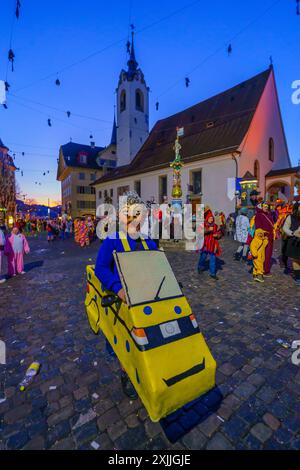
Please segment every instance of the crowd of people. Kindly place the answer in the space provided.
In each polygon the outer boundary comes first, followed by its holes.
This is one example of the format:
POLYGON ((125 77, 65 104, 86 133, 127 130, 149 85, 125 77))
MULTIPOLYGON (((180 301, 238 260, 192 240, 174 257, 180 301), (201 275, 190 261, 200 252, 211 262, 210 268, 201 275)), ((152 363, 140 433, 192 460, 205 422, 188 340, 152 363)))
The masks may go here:
MULTIPOLYGON (((207 256, 209 259, 209 274, 213 279, 218 280, 217 272, 218 268, 217 260, 221 255, 220 240, 226 236, 238 242, 238 247, 234 254, 234 260, 243 262, 250 267, 255 282, 263 283, 266 277, 272 276, 272 271, 274 243, 275 239, 281 239, 281 253, 280 262, 285 274, 293 274, 297 285, 300 285, 300 202, 288 202, 278 200, 272 204, 259 198, 257 191, 252 191, 251 196, 251 206, 239 208, 236 213, 229 214, 227 219, 223 211, 212 211, 209 207, 205 207, 204 214, 204 235, 199 249, 200 253, 198 265, 199 274, 205 270, 207 256)), ((96 226, 98 222, 90 217, 84 217, 73 220, 68 217, 64 216, 56 219, 41 219, 37 218, 29 220, 18 219, 10 234, 4 227, 0 228, 0 283, 5 282, 5 278, 1 274, 1 265, 3 265, 3 257, 7 255, 8 265, 8 276, 14 276, 18 274, 24 274, 24 255, 29 252, 28 235, 34 236, 38 233, 46 232, 48 243, 58 239, 64 240, 74 235, 74 241, 81 247, 86 247, 96 238, 96 226)), ((175 222, 180 223, 179 217, 173 217, 170 209, 169 217, 172 221, 172 224, 168 218, 168 210, 165 214, 158 208, 154 214, 159 226, 159 237, 165 224, 170 225, 170 238, 177 242, 175 222)), ((155 242, 159 245, 159 239, 155 242)), ((152 209, 150 204, 147 208, 152 209)))
MULTIPOLYGON (((242 261, 251 266, 254 281, 263 283, 266 277, 272 277, 271 273, 273 261, 274 241, 281 238, 281 253, 280 262, 285 274, 290 274, 291 270, 295 279, 296 285, 300 285, 300 205, 299 201, 287 202, 281 200, 271 203, 255 198, 252 202, 252 207, 241 207, 236 214, 232 213, 227 217, 225 230, 224 219, 218 221, 209 208, 205 208, 204 242, 201 251, 198 268, 199 273, 204 270, 204 265, 207 255, 210 255, 210 274, 212 278, 218 279, 216 274, 217 266, 216 259, 221 253, 219 241, 225 233, 236 240, 239 244, 234 256, 235 261, 242 261), (291 259, 292 271, 289 267, 289 259, 291 259)), ((255 190, 254 197, 258 194, 255 190)))

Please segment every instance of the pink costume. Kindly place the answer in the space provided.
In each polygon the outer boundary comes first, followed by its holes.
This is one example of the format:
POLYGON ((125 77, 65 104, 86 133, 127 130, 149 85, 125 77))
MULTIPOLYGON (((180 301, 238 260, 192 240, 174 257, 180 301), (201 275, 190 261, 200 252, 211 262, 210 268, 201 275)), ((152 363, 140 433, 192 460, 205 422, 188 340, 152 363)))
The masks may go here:
POLYGON ((24 270, 24 258, 23 260, 24 254, 29 253, 30 249, 27 241, 24 235, 20 233, 16 235, 12 233, 6 240, 5 249, 4 251, 6 256, 8 257, 8 275, 11 276, 22 273, 24 270))

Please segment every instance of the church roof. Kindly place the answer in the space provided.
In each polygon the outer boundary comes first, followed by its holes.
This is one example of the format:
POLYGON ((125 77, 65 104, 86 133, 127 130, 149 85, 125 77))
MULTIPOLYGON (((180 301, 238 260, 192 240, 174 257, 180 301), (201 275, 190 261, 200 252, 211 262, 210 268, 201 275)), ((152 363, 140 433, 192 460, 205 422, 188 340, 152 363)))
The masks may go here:
POLYGON ((113 171, 99 179, 96 183, 103 182, 156 170, 169 166, 174 156, 173 148, 176 135, 176 127, 184 127, 184 136, 180 138, 181 152, 184 163, 225 154, 237 150, 241 144, 248 130, 268 79, 273 69, 271 67, 263 72, 225 91, 171 116, 158 121, 154 126, 147 139, 131 163, 125 168, 113 171))
POLYGON ((66 144, 61 146, 61 148, 64 158, 65 164, 70 167, 77 167, 91 169, 98 169, 100 168, 96 160, 98 153, 104 149, 103 147, 92 147, 89 145, 85 145, 73 142, 70 142, 66 144), (87 155, 87 163, 85 164, 80 162, 79 157, 81 153, 87 155))
POLYGON ((117 130, 115 116, 114 114, 114 119, 112 133, 111 138, 110 145, 116 145, 117 143, 117 130))

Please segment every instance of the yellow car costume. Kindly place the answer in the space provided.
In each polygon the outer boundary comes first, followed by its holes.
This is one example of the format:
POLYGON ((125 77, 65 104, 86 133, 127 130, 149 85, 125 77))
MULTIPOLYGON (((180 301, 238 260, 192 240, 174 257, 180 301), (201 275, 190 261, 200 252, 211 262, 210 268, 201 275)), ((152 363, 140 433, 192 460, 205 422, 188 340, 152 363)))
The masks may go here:
POLYGON ((114 294, 105 290, 95 275, 94 266, 87 266, 87 293, 85 302, 88 318, 93 331, 97 334, 101 329, 112 347, 140 397, 152 420, 157 421, 215 387, 216 363, 200 331, 195 317, 176 279, 169 263, 163 251, 150 251, 144 244, 144 251, 131 251, 128 242, 124 238, 123 243, 124 252, 114 252, 114 258, 126 296, 126 303, 116 300, 114 294))

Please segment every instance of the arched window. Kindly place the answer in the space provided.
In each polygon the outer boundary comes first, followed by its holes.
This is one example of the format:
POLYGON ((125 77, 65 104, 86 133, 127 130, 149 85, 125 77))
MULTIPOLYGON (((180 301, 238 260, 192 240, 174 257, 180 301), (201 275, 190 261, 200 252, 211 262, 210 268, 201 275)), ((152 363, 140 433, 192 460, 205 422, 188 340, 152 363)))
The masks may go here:
POLYGON ((144 110, 144 96, 140 89, 136 90, 135 101, 136 105, 136 109, 143 112, 144 110))
POLYGON ((268 150, 269 160, 272 162, 274 162, 274 141, 272 137, 270 138, 269 139, 269 143, 268 150))
POLYGON ((121 112, 125 110, 126 108, 126 94, 125 90, 122 90, 120 98, 120 110, 121 112))
POLYGON ((260 169, 259 162, 257 159, 254 164, 254 176, 257 181, 257 185, 259 188, 260 176, 260 169))

